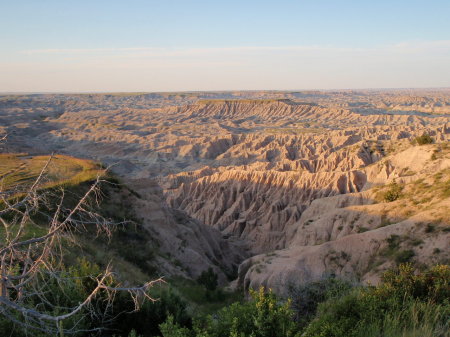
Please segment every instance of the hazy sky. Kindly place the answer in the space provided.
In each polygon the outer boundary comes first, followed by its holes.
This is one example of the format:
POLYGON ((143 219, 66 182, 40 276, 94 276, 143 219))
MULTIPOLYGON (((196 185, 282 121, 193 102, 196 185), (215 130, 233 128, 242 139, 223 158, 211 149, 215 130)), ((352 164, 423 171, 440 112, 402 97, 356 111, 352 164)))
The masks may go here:
POLYGON ((450 87, 450 0, 404 1, 278 0, 167 1, 29 0, 0 0, 0 92, 89 91, 165 91, 188 90, 375 88, 385 87, 450 87))

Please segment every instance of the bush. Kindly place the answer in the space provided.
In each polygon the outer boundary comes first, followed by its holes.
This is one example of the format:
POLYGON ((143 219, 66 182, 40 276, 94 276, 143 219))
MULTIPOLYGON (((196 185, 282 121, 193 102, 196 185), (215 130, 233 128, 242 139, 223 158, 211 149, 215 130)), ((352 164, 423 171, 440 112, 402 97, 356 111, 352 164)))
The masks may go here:
POLYGON ((419 145, 432 144, 434 142, 433 138, 429 135, 424 133, 424 134, 415 138, 415 142, 419 145))
POLYGON ((292 302, 292 308, 295 313, 295 318, 300 326, 305 326, 313 317, 316 313, 319 303, 323 302, 330 299, 340 297, 347 293, 352 289, 352 285, 348 282, 337 279, 333 277, 329 277, 319 281, 307 283, 307 284, 299 286, 289 286, 288 295, 292 302))
POLYGON ((334 298, 325 302, 320 304, 318 308, 318 317, 309 324, 305 330, 303 336, 308 337, 351 337, 355 336, 356 329, 363 316, 363 306, 360 300, 360 295, 358 290, 355 290, 348 295, 338 298, 334 298))
POLYGON ((373 337, 377 336, 395 337, 412 336, 416 337, 429 336, 445 337, 449 327, 448 315, 450 314, 450 267, 445 265, 438 265, 422 273, 416 274, 411 264, 403 264, 397 269, 388 271, 383 275, 381 284, 376 287, 358 289, 343 297, 329 300, 319 305, 317 316, 308 326, 302 336, 309 337, 373 337))
POLYGON ((409 249, 410 250, 404 250, 397 253, 395 257, 395 260, 398 264, 403 263, 409 262, 411 259, 415 254, 413 250, 409 249))
MULTIPOLYGON (((41 278, 35 282, 35 286, 41 286, 40 291, 29 297, 21 305, 26 308, 33 308, 38 305, 46 311, 50 315, 58 313, 56 308, 68 308, 77 306, 88 296, 97 285, 97 282, 91 276, 100 274, 100 268, 96 265, 91 263, 85 259, 82 258, 77 260, 77 264, 69 268, 62 266, 57 278, 46 276, 41 278)), ((100 292, 91 302, 89 315, 86 314, 86 309, 82 310, 73 316, 60 323, 66 326, 76 326, 78 333, 72 334, 75 336, 85 336, 84 330, 96 328, 103 328, 104 326, 102 321, 108 311, 106 305, 106 296, 105 292, 100 292)), ((19 318, 19 314, 15 317, 0 317, 0 336, 12 336, 16 337, 29 336, 41 337, 48 336, 48 334, 14 322, 14 318, 19 318)), ((110 278, 107 282, 108 287, 114 285, 114 279, 110 278)))
POLYGON ((424 272, 416 274, 410 263, 401 265, 396 269, 391 270, 383 274, 381 285, 375 288, 370 290, 379 296, 386 297, 394 297, 399 300, 405 296, 411 298, 420 300, 425 302, 428 301, 439 304, 449 304, 448 301, 450 298, 450 266, 446 265, 437 265, 424 272))
POLYGON ((174 317, 170 315, 164 323, 161 323, 159 327, 163 337, 188 337, 192 336, 191 332, 189 329, 182 327, 174 321, 174 317))
POLYGON ((203 271, 199 277, 198 276, 197 282, 202 285, 208 290, 210 291, 214 291, 217 287, 218 283, 218 276, 213 270, 210 266, 207 271, 203 271))
POLYGON ((391 183, 388 190, 383 194, 383 197, 384 201, 391 202, 398 200, 402 195, 402 193, 403 187, 394 181, 394 182, 391 183))
POLYGON ((284 337, 292 336, 299 330, 293 320, 294 313, 290 307, 290 300, 282 304, 270 290, 266 293, 262 286, 258 292, 254 291, 250 291, 253 300, 243 304, 235 303, 221 310, 215 315, 197 319, 194 323, 194 327, 191 331, 182 327, 178 324, 174 323, 171 317, 164 323, 160 325, 161 330, 164 337, 212 337, 233 336, 273 337, 271 336, 284 337))
POLYGON ((118 298, 115 304, 113 315, 119 315, 108 328, 118 336, 128 336, 132 329, 140 336, 146 337, 155 336, 159 336, 161 333, 159 325, 167 320, 170 316, 173 324, 185 327, 192 327, 191 317, 187 314, 187 303, 176 293, 170 288, 162 288, 159 293, 154 293, 153 296, 159 299, 155 302, 145 302, 139 311, 133 311, 134 307, 134 303, 124 294, 120 294, 120 298, 118 298))

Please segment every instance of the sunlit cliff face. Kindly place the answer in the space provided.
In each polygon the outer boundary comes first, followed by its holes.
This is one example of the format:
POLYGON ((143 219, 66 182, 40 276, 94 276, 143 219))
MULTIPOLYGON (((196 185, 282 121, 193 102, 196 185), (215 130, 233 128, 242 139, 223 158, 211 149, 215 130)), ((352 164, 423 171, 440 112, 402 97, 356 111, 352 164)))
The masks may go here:
POLYGON ((448 256, 449 195, 447 189, 449 174, 449 93, 444 90, 419 92, 399 91, 335 92, 257 92, 73 95, 6 97, 0 110, 3 130, 9 133, 8 146, 11 150, 45 154, 52 151, 100 160, 120 175, 144 196, 137 210, 150 230, 163 233, 167 251, 175 251, 180 261, 189 267, 188 276, 194 276, 208 265, 221 264, 231 270, 239 267, 238 284, 246 287, 267 284, 275 288, 287 282, 317 279, 330 272, 345 278, 377 282, 380 273, 393 265, 401 252, 408 251, 412 261, 423 263, 444 261, 448 256), (394 182, 402 187, 398 200, 386 200, 383 196, 394 182), (387 240, 393 235, 402 238, 396 252, 386 250, 387 240), (414 139, 425 134, 432 138, 433 144, 418 145, 414 139), (175 246, 182 243, 188 247, 179 251, 175 246))

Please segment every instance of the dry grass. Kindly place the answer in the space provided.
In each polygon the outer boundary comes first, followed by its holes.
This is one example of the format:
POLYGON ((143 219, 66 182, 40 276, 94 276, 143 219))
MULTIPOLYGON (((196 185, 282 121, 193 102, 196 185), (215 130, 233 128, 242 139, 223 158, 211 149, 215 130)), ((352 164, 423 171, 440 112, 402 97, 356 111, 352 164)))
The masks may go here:
POLYGON ((448 205, 448 198, 450 198, 450 169, 444 169, 424 178, 421 178, 407 184, 399 184, 401 191, 396 199, 388 201, 384 199, 386 195, 392 188, 392 184, 374 188, 373 190, 375 193, 374 198, 376 202, 386 205, 385 211, 394 216, 404 219, 421 214, 423 223, 429 223, 433 222, 446 225, 450 224, 448 205))

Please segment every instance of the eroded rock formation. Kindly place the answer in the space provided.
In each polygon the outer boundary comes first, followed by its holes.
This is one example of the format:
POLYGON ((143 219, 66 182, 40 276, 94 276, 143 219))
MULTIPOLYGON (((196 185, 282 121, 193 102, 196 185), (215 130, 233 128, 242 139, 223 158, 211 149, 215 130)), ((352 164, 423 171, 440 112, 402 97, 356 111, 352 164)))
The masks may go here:
POLYGON ((158 240, 165 255, 158 261, 166 273, 195 277, 208 266, 213 266, 223 282, 240 266, 236 285, 246 288, 265 284, 281 290, 289 282, 303 282, 332 274, 360 281, 376 281, 382 271, 403 259, 423 263, 446 262, 449 258, 449 196, 446 191, 449 177, 450 93, 444 90, 431 91, 253 92, 158 94, 146 94, 131 96, 97 95, 46 95, 2 98, 0 108, 1 131, 8 134, 7 151, 26 151, 32 153, 60 152, 99 160, 108 165, 143 197, 135 200, 135 211, 158 240), (399 200, 388 202, 379 196, 394 182, 401 185, 403 194, 399 200), (423 133, 431 136, 435 144, 419 146, 410 143, 423 133))

